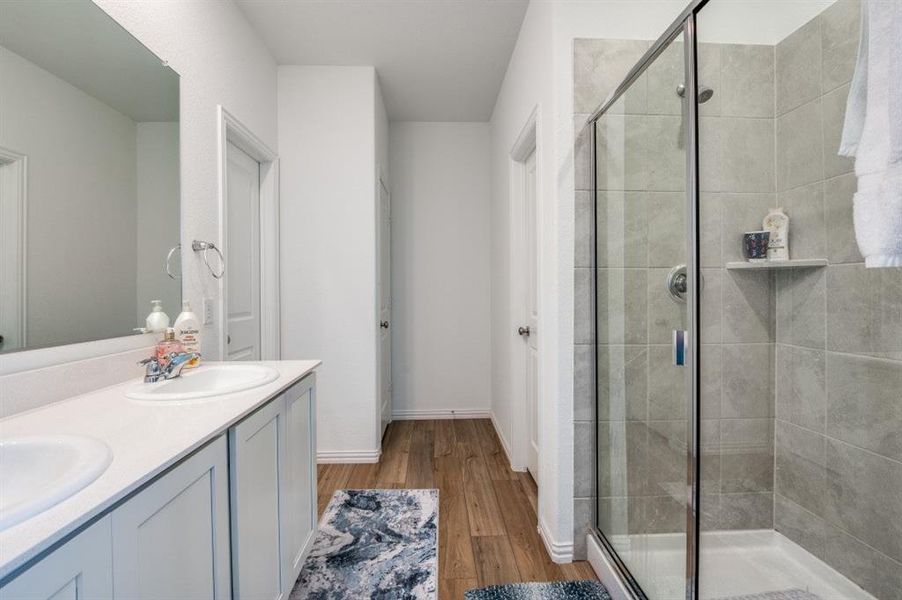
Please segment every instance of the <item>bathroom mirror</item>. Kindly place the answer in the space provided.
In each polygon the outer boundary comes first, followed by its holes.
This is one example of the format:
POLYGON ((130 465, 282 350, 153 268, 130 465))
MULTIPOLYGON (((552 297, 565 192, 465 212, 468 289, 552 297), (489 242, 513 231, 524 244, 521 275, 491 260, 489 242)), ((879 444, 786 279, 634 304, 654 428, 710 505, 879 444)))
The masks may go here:
MULTIPOLYGON (((166 275, 166 255, 179 241, 179 76, 90 0, 4 0, 0 5, 0 274, 0 351, 6 352, 130 335, 143 324, 153 300, 160 300, 173 321, 181 306, 181 282, 166 275)), ((173 274, 179 275, 181 256, 173 252, 173 274)))

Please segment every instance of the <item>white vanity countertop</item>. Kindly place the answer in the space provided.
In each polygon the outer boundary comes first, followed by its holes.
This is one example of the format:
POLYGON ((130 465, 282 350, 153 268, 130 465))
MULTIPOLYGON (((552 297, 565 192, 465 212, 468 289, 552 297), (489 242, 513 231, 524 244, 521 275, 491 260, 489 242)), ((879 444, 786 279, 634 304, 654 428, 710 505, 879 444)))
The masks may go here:
POLYGON ((114 456, 108 468, 91 484, 58 504, 24 521, 0 532, 0 580, 94 517, 102 513, 155 477, 220 434, 288 387, 313 371, 322 362, 312 361, 266 361, 259 363, 277 369, 280 377, 272 382, 250 390, 195 400, 154 403, 128 400, 125 391, 135 384, 134 380, 54 403, 45 407, 0 420, 0 437, 65 434, 89 436, 106 443, 114 456))

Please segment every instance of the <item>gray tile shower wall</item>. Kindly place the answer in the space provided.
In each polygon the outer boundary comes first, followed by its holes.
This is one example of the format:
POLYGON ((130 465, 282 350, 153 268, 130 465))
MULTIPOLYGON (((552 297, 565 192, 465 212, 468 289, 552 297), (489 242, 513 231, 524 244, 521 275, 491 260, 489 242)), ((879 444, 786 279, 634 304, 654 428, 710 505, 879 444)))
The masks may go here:
MULTIPOLYGON (((627 519, 635 526, 644 522, 644 505, 626 502, 626 496, 637 494, 645 487, 644 478, 625 478, 626 460, 630 462, 630 471, 637 472, 646 467, 637 454, 648 435, 644 423, 634 420, 647 415, 647 325, 640 320, 648 316, 645 310, 630 310, 632 321, 628 324, 604 318, 598 320, 599 335, 606 339, 611 335, 622 341, 619 345, 598 348, 598 361, 594 364, 594 309, 600 317, 608 313, 608 294, 592 302, 593 236, 593 204, 597 200, 592 185, 593 176, 588 136, 583 128, 588 115, 606 94, 616 86, 649 47, 648 41, 625 40, 612 43, 607 40, 576 40, 574 51, 574 127, 577 134, 575 153, 576 223, 574 290, 575 305, 574 370, 574 498, 574 558, 579 559, 586 557, 585 534, 593 524, 596 504, 602 524, 607 531, 627 533, 627 519), (601 398, 598 407, 599 418, 597 435, 601 444, 612 449, 611 454, 596 461, 593 456, 595 432, 595 376, 604 385, 616 389, 625 402, 607 402, 607 397, 601 398), (596 502, 593 468, 597 462, 603 499, 596 502), (611 323, 615 326, 613 334, 608 333, 611 323), (619 423, 620 427, 608 427, 609 423, 619 423)), ((622 267, 636 267, 629 277, 621 267, 611 279, 612 284, 628 290, 632 301, 645 305, 647 298, 640 278, 647 275, 647 225, 644 190, 646 178, 640 171, 643 181, 620 181, 609 194, 598 194, 597 216, 599 225, 611 220, 625 225, 612 236, 598 240, 598 265, 605 268, 609 263, 622 267)), ((646 129, 643 124, 638 128, 630 127, 624 151, 617 155, 623 166, 645 160, 646 129)), ((617 115, 625 129, 626 120, 645 113, 647 105, 647 82, 644 78, 624 95, 624 115, 617 115)), ((600 269, 597 275, 604 285, 608 284, 608 269, 600 269)), ((623 312, 623 299, 610 308, 623 312)), ((598 174, 601 179, 607 175, 606 170, 598 174)))
MULTIPOLYGON (((671 331, 684 327, 685 306, 671 300, 663 284, 670 268, 685 261, 685 168, 680 99, 675 90, 683 81, 683 45, 677 41, 668 48, 629 91, 598 132, 598 192, 593 195, 589 132, 583 130, 576 143, 575 370, 575 479, 577 556, 581 556, 584 533, 591 524, 593 465, 593 375, 603 392, 598 400, 599 474, 599 519, 614 533, 671 533, 685 530, 686 405, 684 371, 671 365, 671 331), (597 364, 592 365, 592 202, 597 200, 597 364)), ((703 523, 706 528, 747 529, 773 526, 774 307, 771 278, 753 272, 736 276, 724 269, 725 262, 739 258, 741 232, 757 228, 775 199, 774 49, 765 46, 704 44, 699 49, 700 82, 716 90, 714 96, 701 107, 704 153, 702 245, 705 319, 702 350, 706 364, 703 400, 703 523), (746 141, 742 146, 729 143, 738 137, 746 141)), ((575 40, 575 128, 579 132, 598 100, 605 97, 649 47, 649 42, 614 40, 575 40)))
POLYGON ((779 273, 775 278, 776 318, 775 528, 879 598, 897 598, 902 588, 902 429, 902 269, 865 269, 855 242, 852 218, 852 199, 856 185, 852 160, 837 155, 845 107, 858 44, 860 7, 857 0, 841 0, 776 45, 776 148, 778 201, 791 217, 790 242, 793 258, 827 257, 827 268, 779 273))
MULTIPOLYGON (((859 1, 840 0, 775 46, 702 45, 699 50, 700 83, 716 90, 700 112, 702 311, 702 525, 709 529, 775 528, 879 598, 896 598, 902 588, 902 312, 902 269, 865 270, 855 240, 851 205, 856 186, 852 160, 836 155, 858 43, 859 1), (741 259, 740 233, 760 228, 763 215, 773 206, 783 206, 791 218, 792 258, 828 258, 827 268, 768 273, 727 271, 724 263, 741 259)), ((622 133, 599 173, 597 265, 592 265, 592 168, 586 131, 575 140, 577 204, 575 359, 576 523, 577 551, 592 518, 593 376, 598 378, 599 489, 595 491, 601 528, 612 534, 682 531, 682 505, 671 492, 685 477, 677 468, 685 453, 685 425, 672 392, 680 377, 669 364, 669 332, 681 324, 681 309, 669 300, 662 282, 669 266, 683 260, 678 144, 679 126, 671 96, 680 72, 672 56, 665 55, 627 94, 620 112, 608 118, 622 133), (597 266, 599 323, 597 361, 593 366, 591 286, 593 266, 597 266)), ((575 123, 578 133, 589 114, 649 46, 647 42, 608 40, 575 41, 575 123)), ((597 152, 600 161, 609 139, 602 131, 597 152)))

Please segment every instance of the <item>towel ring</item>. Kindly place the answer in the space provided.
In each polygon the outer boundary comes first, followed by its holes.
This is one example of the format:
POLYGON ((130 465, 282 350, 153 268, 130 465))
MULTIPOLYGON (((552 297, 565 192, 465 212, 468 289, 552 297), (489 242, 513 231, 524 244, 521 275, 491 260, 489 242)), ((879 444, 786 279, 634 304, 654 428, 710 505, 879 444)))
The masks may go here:
POLYGON ((195 240, 192 243, 192 249, 196 252, 203 252, 203 258, 204 262, 210 271, 212 276, 216 279, 220 279, 224 275, 226 266, 225 260, 223 254, 214 242, 195 240), (209 261, 208 253, 209 249, 215 251, 219 258, 220 264, 220 268, 218 274, 216 271, 211 265, 209 261))
POLYGON ((176 280, 181 279, 181 275, 174 275, 171 270, 171 259, 174 253, 181 250, 181 245, 180 243, 170 249, 166 257, 165 268, 166 274, 172 279, 176 280))

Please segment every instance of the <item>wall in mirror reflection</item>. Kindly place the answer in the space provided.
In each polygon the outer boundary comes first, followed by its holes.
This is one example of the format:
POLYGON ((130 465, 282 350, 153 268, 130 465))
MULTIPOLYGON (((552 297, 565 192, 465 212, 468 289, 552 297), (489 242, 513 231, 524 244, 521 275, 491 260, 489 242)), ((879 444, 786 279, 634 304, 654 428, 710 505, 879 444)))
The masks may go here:
POLYGON ((165 273, 165 255, 179 240, 179 77, 90 1, 60 3, 4 2, 0 33, 0 231, 3 251, 0 267, 0 350, 9 351, 129 335, 143 323, 152 299, 160 299, 173 320, 181 305, 181 285, 165 273))

